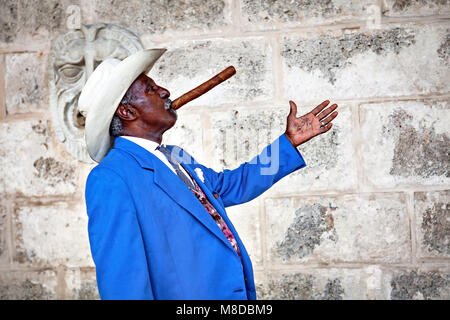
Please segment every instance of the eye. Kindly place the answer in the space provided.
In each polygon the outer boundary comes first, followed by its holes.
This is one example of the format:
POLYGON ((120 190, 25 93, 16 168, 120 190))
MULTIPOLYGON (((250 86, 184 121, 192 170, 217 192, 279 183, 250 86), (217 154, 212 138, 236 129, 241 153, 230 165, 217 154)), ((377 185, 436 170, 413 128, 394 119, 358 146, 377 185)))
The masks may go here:
POLYGON ((153 91, 153 92, 157 90, 157 87, 154 85, 149 85, 147 88, 147 92, 149 93, 153 91))

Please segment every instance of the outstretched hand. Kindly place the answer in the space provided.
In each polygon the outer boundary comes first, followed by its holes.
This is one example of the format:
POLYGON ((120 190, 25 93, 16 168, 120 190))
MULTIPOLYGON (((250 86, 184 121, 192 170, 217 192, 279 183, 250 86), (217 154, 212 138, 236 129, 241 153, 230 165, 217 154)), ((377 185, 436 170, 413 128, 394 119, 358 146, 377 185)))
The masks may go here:
POLYGON ((324 109, 330 102, 328 99, 316 107, 310 112, 298 118, 296 117, 297 111, 297 106, 293 101, 289 101, 290 107, 290 112, 287 118, 287 123, 285 135, 294 147, 296 147, 316 136, 326 132, 331 129, 332 125, 331 121, 338 115, 338 111, 334 111, 338 106, 336 103, 324 109))

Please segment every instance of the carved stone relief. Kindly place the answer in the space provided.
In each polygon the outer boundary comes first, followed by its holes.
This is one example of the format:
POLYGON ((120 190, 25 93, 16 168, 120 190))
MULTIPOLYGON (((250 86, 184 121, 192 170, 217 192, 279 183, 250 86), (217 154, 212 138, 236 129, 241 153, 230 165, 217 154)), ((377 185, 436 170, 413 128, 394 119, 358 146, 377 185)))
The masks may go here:
POLYGON ((58 139, 65 144, 68 152, 77 159, 89 163, 93 162, 87 153, 84 135, 84 117, 78 110, 77 104, 82 88, 93 71, 102 61, 108 58, 116 58, 122 60, 134 53, 143 49, 140 39, 131 32, 119 26, 108 24, 95 24, 93 25, 82 25, 77 29, 71 30, 57 37, 52 43, 48 69, 49 73, 50 103, 56 134, 58 139))

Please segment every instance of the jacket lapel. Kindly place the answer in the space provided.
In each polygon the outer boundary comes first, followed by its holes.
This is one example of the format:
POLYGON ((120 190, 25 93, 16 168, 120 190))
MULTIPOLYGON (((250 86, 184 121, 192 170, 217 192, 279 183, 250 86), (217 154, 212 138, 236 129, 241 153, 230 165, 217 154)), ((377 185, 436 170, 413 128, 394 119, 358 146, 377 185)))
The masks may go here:
MULTIPOLYGON (((154 170, 154 183, 164 191, 169 197, 186 210, 215 235, 228 247, 234 251, 223 233, 203 206, 189 189, 165 164, 149 151, 132 142, 122 138, 116 138, 115 144, 115 148, 121 149, 126 151, 132 155, 144 169, 154 170)), ((208 198, 215 207, 218 208, 217 204, 211 193, 198 178, 188 166, 182 165, 196 180, 204 191, 208 198)))

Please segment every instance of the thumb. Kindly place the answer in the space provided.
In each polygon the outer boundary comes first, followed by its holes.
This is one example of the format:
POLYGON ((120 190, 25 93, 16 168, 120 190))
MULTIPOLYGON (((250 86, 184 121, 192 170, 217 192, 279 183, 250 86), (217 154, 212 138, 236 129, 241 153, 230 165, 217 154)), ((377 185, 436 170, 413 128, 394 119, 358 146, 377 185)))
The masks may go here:
POLYGON ((296 104, 292 101, 289 101, 290 107, 290 112, 288 116, 289 117, 296 117, 297 112, 297 108, 296 104))

